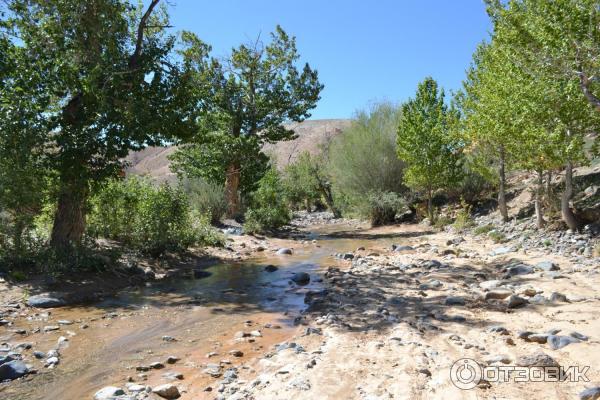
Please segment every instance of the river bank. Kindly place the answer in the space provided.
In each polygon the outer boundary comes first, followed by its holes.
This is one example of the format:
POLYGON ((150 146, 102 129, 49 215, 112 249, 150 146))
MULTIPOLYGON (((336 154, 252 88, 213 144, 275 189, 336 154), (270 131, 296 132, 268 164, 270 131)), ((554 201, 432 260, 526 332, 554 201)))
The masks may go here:
POLYGON ((0 386, 0 394, 12 399, 90 398, 107 386, 97 397, 113 394, 122 399, 158 399, 179 396, 183 399, 289 399, 480 398, 575 398, 587 387, 600 383, 598 341, 600 306, 597 292, 599 263, 590 257, 578 264, 577 259, 536 249, 511 247, 510 242, 499 245, 484 237, 437 231, 423 225, 402 225, 370 229, 355 221, 334 221, 319 216, 301 218, 286 238, 277 239, 232 235, 226 250, 233 258, 202 269, 204 276, 160 279, 144 286, 120 291, 118 295, 93 304, 44 310, 26 306, 21 288, 2 285, 3 307, 2 347, 39 372, 0 386), (451 364, 466 356, 486 365, 526 365, 540 351, 560 365, 589 365, 588 382, 504 383, 482 382, 471 390, 460 390, 449 380, 451 364), (309 283, 295 279, 303 273, 309 274, 309 283), (56 349, 58 364, 48 364, 56 349), (568 345, 557 349, 555 344, 567 341, 568 345), (45 353, 37 360, 35 351, 45 353))

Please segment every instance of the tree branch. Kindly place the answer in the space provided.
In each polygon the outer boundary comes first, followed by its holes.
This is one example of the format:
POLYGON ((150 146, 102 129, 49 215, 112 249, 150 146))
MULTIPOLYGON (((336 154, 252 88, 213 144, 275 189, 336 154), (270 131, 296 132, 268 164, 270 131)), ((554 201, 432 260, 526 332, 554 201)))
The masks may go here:
POLYGON ((138 26, 137 33, 136 46, 134 51, 130 58, 129 63, 129 69, 134 70, 137 68, 140 55, 141 55, 144 36, 144 31, 147 25, 147 23, 154 9, 158 4, 161 0, 152 0, 146 11, 143 15, 138 26))
POLYGON ((597 111, 600 112, 600 99, 592 93, 589 87, 590 82, 590 78, 582 71, 578 73, 580 81, 580 86, 583 93, 586 98, 591 105, 596 108, 597 111))

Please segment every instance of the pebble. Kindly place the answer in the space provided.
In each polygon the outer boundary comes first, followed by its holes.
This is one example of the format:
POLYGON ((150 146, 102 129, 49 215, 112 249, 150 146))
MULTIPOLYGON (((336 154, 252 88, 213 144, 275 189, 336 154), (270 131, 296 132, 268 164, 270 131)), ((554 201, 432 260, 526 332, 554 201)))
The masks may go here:
POLYGON ((96 392, 94 396, 94 400, 111 400, 116 397, 119 396, 125 395, 125 393, 123 389, 116 387, 112 386, 108 386, 103 388, 96 392))
POLYGON ((152 389, 152 392, 163 398, 168 399, 176 399, 180 397, 180 393, 178 388, 174 384, 166 384, 160 385, 152 389))

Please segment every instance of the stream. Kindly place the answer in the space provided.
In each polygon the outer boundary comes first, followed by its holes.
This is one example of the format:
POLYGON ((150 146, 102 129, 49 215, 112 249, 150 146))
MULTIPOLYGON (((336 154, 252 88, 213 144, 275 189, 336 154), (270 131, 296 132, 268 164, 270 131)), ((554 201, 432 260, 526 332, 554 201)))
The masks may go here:
MULTIPOLYGON (((290 338, 300 330, 293 322, 305 308, 304 295, 308 290, 320 290, 323 286, 320 274, 337 262, 331 254, 353 251, 358 247, 389 246, 394 238, 361 237, 353 227, 337 225, 314 228, 302 244, 295 242, 293 255, 278 255, 268 250, 242 262, 218 263, 207 268, 200 278, 189 277, 154 282, 146 287, 124 290, 116 296, 96 304, 43 310, 29 316, 21 327, 30 330, 40 327, 42 332, 25 338, 22 342, 31 342, 35 350, 47 351, 56 347, 60 337, 67 338, 59 344, 60 362, 55 368, 44 368, 43 360, 34 360, 38 374, 11 383, 0 392, 0 397, 8 399, 90 399, 98 389, 108 385, 123 386, 128 379, 150 386, 167 382, 179 373, 184 377, 177 382, 188 389, 183 398, 203 398, 210 395, 202 391, 216 379, 203 372, 207 363, 213 362, 242 367, 250 373, 252 362, 278 344, 290 338), (310 284, 303 286, 293 284, 290 279, 296 272, 308 272, 311 277, 310 284), (236 332, 259 331, 261 336, 247 340, 235 339, 236 332), (47 325, 61 325, 58 330, 43 333, 47 325), (156 369, 146 367, 157 360, 165 367, 156 369), (165 361, 170 355, 180 360, 171 365, 165 361), (273 272, 265 271, 267 264, 279 268, 273 272), (242 357, 231 356, 233 350, 244 352, 242 357)), ((0 333, 0 343, 9 340, 0 333)))

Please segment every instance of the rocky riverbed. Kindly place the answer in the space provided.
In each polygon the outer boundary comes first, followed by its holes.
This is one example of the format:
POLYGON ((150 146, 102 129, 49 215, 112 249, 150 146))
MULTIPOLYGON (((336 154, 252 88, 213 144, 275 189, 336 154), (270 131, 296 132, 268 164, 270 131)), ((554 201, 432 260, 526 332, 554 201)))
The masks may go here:
POLYGON ((7 382, 0 386, 0 395, 13 399, 71 398, 122 399, 254 399, 525 398, 595 399, 600 397, 599 342, 600 328, 599 259, 570 246, 593 246, 593 235, 566 234, 563 246, 533 241, 524 246, 516 227, 506 233, 506 242, 499 245, 486 236, 452 232, 435 232, 428 226, 408 225, 368 229, 356 221, 336 221, 325 215, 301 215, 287 239, 256 238, 231 234, 228 254, 237 262, 215 264, 193 278, 160 279, 88 306, 64 306, 59 299, 24 296, 23 288, 2 283, 0 370, 7 382), (483 365, 513 366, 552 365, 590 367, 586 374, 590 382, 499 382, 482 379, 472 390, 461 390, 449 380, 452 364, 465 356, 483 365))

